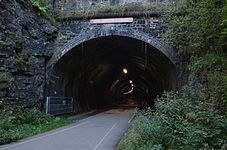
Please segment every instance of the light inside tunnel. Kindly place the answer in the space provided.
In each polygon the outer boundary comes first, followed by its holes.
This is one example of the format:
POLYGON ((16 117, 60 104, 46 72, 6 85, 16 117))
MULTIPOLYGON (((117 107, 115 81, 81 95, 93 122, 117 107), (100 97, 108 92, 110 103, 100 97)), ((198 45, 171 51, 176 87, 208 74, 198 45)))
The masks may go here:
POLYGON ((125 74, 129 73, 128 72, 128 71, 125 67, 123 70, 124 75, 125 74))
POLYGON ((138 106, 142 108, 150 106, 152 107, 154 103, 154 99, 164 91, 173 90, 176 88, 176 71, 175 66, 170 59, 159 50, 152 46, 140 40, 121 36, 108 36, 106 37, 101 37, 86 41, 67 52, 54 66, 50 87, 49 95, 54 95, 54 91, 58 91, 56 96, 71 97, 75 98, 75 105, 76 111, 82 111, 96 108, 100 108, 126 103, 130 100, 134 101, 138 106), (144 50, 146 45, 146 51, 144 50))
POLYGON ((124 93, 122 94, 125 95, 132 93, 134 89, 134 87, 132 87, 131 90, 124 93))

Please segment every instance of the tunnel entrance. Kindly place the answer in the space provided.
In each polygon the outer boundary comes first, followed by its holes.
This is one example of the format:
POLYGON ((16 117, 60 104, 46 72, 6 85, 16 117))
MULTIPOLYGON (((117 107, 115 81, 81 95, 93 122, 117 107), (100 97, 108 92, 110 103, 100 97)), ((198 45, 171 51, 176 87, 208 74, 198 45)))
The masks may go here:
POLYGON ((143 108, 149 106, 153 107, 154 99, 165 90, 176 90, 176 71, 175 66, 169 58, 160 51, 151 45, 140 40, 122 36, 107 36, 105 37, 101 37, 86 41, 70 50, 60 58, 58 62, 54 65, 51 77, 50 91, 50 95, 56 96, 73 97, 75 100, 75 107, 77 112, 96 108, 100 108, 120 104, 136 104, 143 108))

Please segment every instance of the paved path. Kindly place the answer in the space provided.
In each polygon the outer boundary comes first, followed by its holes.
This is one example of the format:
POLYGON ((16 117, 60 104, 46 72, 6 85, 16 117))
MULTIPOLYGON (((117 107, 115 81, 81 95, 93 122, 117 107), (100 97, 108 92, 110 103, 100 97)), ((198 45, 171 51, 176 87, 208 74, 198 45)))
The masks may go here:
POLYGON ((95 115, 79 121, 77 123, 64 127, 42 134, 25 139, 13 144, 6 145, 0 146, 0 150, 114 150, 119 141, 126 130, 129 126, 133 116, 134 109, 112 109, 95 115))

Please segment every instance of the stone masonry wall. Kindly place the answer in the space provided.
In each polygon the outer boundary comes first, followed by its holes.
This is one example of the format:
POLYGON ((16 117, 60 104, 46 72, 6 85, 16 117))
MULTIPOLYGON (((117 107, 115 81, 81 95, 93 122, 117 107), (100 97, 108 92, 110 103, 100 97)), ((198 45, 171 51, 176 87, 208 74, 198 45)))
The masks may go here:
POLYGON ((111 6, 115 6, 124 5, 132 3, 137 3, 146 6, 156 6, 160 5, 164 7, 170 4, 171 0, 57 0, 59 1, 55 1, 55 6, 59 8, 64 12, 72 12, 78 9, 85 9, 85 10, 93 8, 99 8, 111 6))
MULTIPOLYGON (((94 24, 90 23, 89 15, 84 18, 77 19, 79 18, 75 17, 67 17, 60 21, 59 31, 58 38, 56 41, 57 48, 54 53, 47 65, 49 71, 51 70, 60 58, 69 51, 80 44, 86 41, 101 37, 108 36, 124 36, 130 38, 137 39, 149 44, 160 50, 163 53, 175 64, 177 63, 177 59, 174 51, 172 47, 164 42, 161 36, 162 33, 165 29, 167 25, 163 20, 161 16, 151 15, 147 16, 135 16, 133 22, 129 23, 125 23, 103 24, 94 24)), ((108 17, 108 15, 104 17, 108 17)))
MULTIPOLYGON (((77 20, 73 21, 68 21, 62 22, 60 27, 58 39, 58 42, 55 42, 58 44, 58 48, 63 46, 63 45, 67 43, 71 40, 76 37, 78 37, 82 34, 86 33, 89 34, 89 31, 93 30, 94 31, 99 30, 97 31, 102 30, 103 26, 106 26, 106 24, 92 24, 91 25, 90 20, 77 20)), ((161 38, 161 35, 163 24, 164 26, 163 22, 160 17, 152 17, 150 18, 134 18, 134 19, 133 23, 127 23, 113 24, 109 24, 109 26, 114 26, 115 30, 119 32, 126 32, 132 30, 146 33, 152 37, 161 38)), ((94 34, 96 33, 91 33, 94 34)))
POLYGON ((45 82, 45 64, 47 60, 51 57, 54 49, 54 41, 57 35, 57 28, 51 25, 49 21, 35 15, 26 0, 1 0, 0 3, 0 71, 0 108, 4 102, 5 107, 6 106, 38 107, 39 103, 43 100, 45 82))

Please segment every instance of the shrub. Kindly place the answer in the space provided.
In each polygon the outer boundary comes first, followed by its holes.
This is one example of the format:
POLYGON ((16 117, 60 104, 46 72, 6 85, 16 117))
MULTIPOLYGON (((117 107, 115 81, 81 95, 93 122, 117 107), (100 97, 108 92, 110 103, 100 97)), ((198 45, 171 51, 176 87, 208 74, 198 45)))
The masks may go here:
POLYGON ((227 64, 227 59, 222 55, 217 54, 213 53, 209 53, 205 55, 195 59, 190 65, 190 70, 195 74, 201 78, 199 79, 203 79, 204 84, 207 88, 205 93, 206 93, 208 99, 207 99, 213 106, 213 108, 215 108, 225 115, 227 112, 227 106, 226 101, 227 97, 226 93, 227 89, 227 74, 226 76, 227 70, 226 72, 227 64))
POLYGON ((196 1, 192 0, 175 0, 176 5, 171 7, 166 11, 164 15, 167 21, 169 22, 170 26, 164 35, 167 41, 168 41, 172 44, 177 48, 181 55, 188 56, 192 55, 196 56, 200 56, 209 52, 222 52, 226 49, 224 48, 226 42, 223 39, 221 34, 224 30, 225 26, 223 26, 226 15, 225 3, 224 0, 220 0, 217 5, 217 0, 200 0, 196 1))
POLYGON ((36 9, 36 12, 38 16, 44 17, 51 20, 54 18, 52 16, 54 15, 51 13, 53 13, 51 9, 49 4, 48 4, 46 0, 30 0, 31 5, 36 9))
POLYGON ((19 108, 7 108, 3 110, 0 110, 0 144, 4 144, 12 142, 22 138, 30 136, 59 127, 71 123, 71 121, 66 119, 51 116, 44 113, 38 110, 34 109, 25 109, 25 110, 18 107, 19 108))
POLYGON ((201 82, 206 89, 206 101, 211 103, 211 105, 225 115, 227 113, 226 104, 226 72, 227 65, 226 52, 226 39, 227 11, 225 3, 226 3, 226 0, 195 0, 175 0, 175 6, 170 7, 168 11, 164 15, 170 26, 167 30, 163 35, 166 40, 176 47, 179 53, 181 58, 183 58, 184 63, 190 65, 186 67, 188 67, 192 74, 200 78, 201 82))
POLYGON ((207 94, 209 95, 210 99, 210 100, 216 109, 220 111, 221 113, 226 114, 227 114, 227 81, 227 74, 218 72, 216 72, 208 74, 208 90, 207 94))
POLYGON ((225 56, 213 53, 207 53, 206 55, 196 58, 195 59, 191 64, 190 67, 189 67, 192 72, 199 74, 204 74, 202 75, 208 74, 208 73, 217 71, 222 72, 227 72, 226 67, 227 69, 227 60, 225 56))
POLYGON ((117 150, 142 150, 173 149, 180 150, 209 149, 217 149, 222 147, 224 142, 227 138, 227 119, 213 111, 205 109, 207 108, 205 104, 201 102, 192 102, 184 92, 179 95, 172 93, 165 93, 161 98, 157 99, 156 103, 156 107, 155 111, 142 111, 138 113, 136 118, 131 129, 129 129, 120 143, 117 150))

